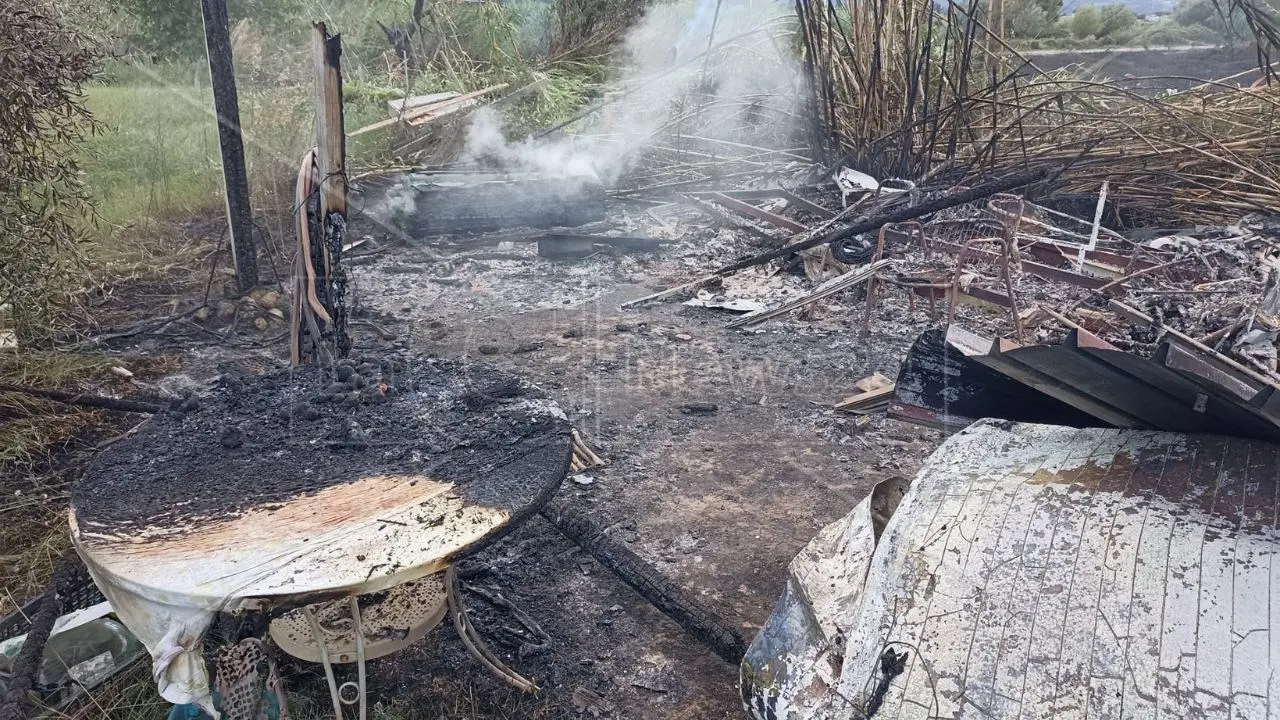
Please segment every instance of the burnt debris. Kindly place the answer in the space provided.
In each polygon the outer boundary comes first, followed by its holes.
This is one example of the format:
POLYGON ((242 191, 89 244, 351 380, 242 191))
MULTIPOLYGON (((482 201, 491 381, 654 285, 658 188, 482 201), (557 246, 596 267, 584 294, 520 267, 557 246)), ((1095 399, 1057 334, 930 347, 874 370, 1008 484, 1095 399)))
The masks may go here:
POLYGON ((544 478, 563 478, 569 463, 570 429, 566 420, 535 386, 485 366, 406 357, 347 360, 332 366, 305 366, 224 384, 206 397, 198 411, 157 413, 132 437, 101 452, 72 494, 78 522, 110 527, 163 526, 182 529, 195 519, 224 517, 378 474, 420 475, 455 484, 466 502, 515 511, 546 493, 544 478))

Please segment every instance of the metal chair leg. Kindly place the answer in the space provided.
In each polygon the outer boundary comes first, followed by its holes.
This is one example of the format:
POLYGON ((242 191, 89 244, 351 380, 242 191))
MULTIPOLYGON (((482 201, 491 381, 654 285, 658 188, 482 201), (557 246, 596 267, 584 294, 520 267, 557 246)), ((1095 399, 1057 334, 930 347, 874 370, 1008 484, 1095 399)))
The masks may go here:
POLYGON ((323 631, 310 608, 304 606, 302 610, 310 626, 318 648, 324 668, 335 713, 335 720, 343 720, 342 704, 339 694, 338 687, 332 664, 325 645, 323 631))

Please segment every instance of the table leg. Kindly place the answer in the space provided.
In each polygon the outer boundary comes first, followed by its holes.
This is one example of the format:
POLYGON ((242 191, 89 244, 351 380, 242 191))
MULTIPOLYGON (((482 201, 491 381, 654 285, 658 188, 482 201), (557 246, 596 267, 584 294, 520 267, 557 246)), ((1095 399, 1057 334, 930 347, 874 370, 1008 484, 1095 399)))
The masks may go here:
MULTIPOLYGON (((324 640, 323 632, 310 607, 303 606, 302 610, 310 626, 319 651, 324 668, 335 713, 335 720, 343 720, 342 705, 331 660, 330 660, 324 640)), ((357 637, 363 638, 359 633, 357 637)))
POLYGON ((351 615, 353 619, 356 645, 358 670, 359 700, 359 720, 367 720, 366 660, 361 616, 358 597, 352 596, 350 600, 351 615))

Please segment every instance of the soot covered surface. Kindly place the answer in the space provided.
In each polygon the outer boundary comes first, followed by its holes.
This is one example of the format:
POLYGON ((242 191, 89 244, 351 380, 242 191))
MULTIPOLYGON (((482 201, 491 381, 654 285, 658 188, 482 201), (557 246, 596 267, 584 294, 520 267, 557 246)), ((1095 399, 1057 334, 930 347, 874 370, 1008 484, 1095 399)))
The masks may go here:
POLYGON ((514 376, 479 364, 405 357, 347 360, 328 367, 308 366, 250 378, 223 376, 212 394, 154 416, 134 436, 116 443, 98 456, 72 495, 78 523, 106 528, 183 527, 200 518, 224 518, 374 475, 411 475, 454 484, 465 503, 510 511, 514 519, 533 510, 557 488, 567 471, 571 449, 570 427, 562 412, 538 389, 514 376))

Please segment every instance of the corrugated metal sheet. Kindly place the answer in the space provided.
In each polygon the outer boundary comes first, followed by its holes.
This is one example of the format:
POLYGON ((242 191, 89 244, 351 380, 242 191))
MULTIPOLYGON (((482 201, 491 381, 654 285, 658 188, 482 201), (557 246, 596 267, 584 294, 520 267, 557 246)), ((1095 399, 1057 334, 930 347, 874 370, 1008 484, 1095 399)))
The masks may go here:
POLYGON ((1280 446, 1262 441, 1204 435, 983 421, 950 437, 927 461, 880 533, 872 498, 820 533, 792 563, 786 593, 743 660, 743 699, 757 720, 836 720, 873 718, 1280 718, 1280 605, 1269 598, 1280 582, 1276 477, 1280 446), (902 660, 900 672, 884 672, 889 650, 902 660))
MULTIPOLYGON (((986 415, 971 415, 966 419, 981 417, 1058 422, 1065 424, 1223 434, 1280 441, 1280 398, 1275 397, 1277 388, 1254 375, 1240 372, 1220 356, 1174 338, 1166 339, 1150 360, 1125 352, 1086 332, 1074 329, 1061 345, 1019 346, 1006 340, 992 341, 954 326, 946 330, 946 344, 951 358, 962 357, 953 374, 983 385, 990 373, 1023 386, 1028 393, 1009 412, 985 404, 978 409, 986 415), (1034 411, 1023 403, 1050 402, 1069 406, 1091 418, 1093 422, 1063 421, 1026 416, 1034 411), (974 371, 979 366, 989 374, 974 371)), ((960 423, 944 394, 899 396, 890 411, 905 419, 943 418, 951 428, 960 423)), ((980 398, 985 391, 980 387, 970 392, 980 398)))

